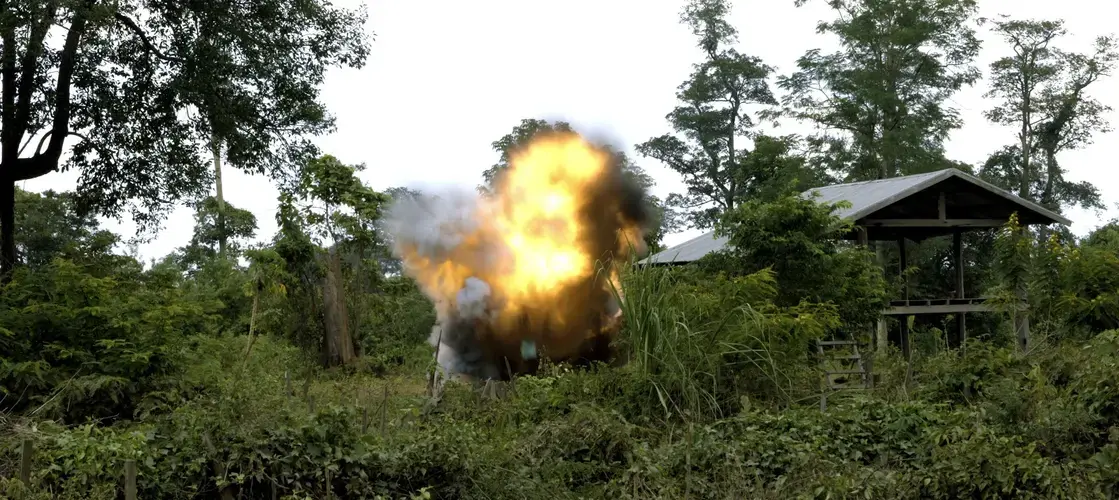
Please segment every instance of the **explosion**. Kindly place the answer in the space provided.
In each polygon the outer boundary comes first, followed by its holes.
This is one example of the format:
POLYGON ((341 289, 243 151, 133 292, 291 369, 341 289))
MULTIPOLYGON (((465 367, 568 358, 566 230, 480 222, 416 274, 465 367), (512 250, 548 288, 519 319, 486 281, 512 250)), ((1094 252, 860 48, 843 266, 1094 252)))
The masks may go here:
POLYGON ((394 241, 394 252, 403 262, 405 272, 414 278, 435 305, 438 320, 430 342, 436 346, 438 361, 446 372, 484 379, 506 379, 515 374, 534 371, 541 357, 554 361, 605 360, 612 355, 608 347, 618 328, 622 312, 616 298, 620 293, 616 263, 645 252, 643 236, 648 219, 641 188, 629 180, 614 155, 575 134, 542 135, 511 155, 510 167, 497 178, 492 195, 457 193, 400 200, 388 211, 387 228, 394 241))

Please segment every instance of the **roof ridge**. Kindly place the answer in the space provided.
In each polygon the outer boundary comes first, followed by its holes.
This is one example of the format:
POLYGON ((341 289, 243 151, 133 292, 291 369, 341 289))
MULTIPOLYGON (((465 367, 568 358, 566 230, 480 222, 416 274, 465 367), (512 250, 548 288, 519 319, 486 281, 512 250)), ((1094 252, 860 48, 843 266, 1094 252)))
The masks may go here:
POLYGON ((894 181, 904 179, 908 179, 925 176, 931 176, 934 174, 940 174, 950 171, 954 174, 960 171, 952 167, 934 171, 933 171, 879 179, 875 179, 830 185, 811 188, 810 190, 848 186, 862 185, 874 183, 894 181))

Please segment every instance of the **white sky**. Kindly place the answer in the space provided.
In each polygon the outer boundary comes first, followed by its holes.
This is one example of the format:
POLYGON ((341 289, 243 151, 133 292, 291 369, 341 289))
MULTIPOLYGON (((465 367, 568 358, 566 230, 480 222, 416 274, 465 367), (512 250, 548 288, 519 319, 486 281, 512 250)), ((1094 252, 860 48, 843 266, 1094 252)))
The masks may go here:
MULTIPOLYGON (((368 64, 361 70, 336 70, 328 74, 322 98, 337 118, 337 132, 318 141, 324 151, 348 163, 366 163, 363 179, 375 189, 436 184, 475 186, 498 155, 489 146, 524 118, 565 119, 584 132, 604 132, 632 153, 632 146, 670 130, 664 116, 675 106, 675 90, 701 58, 690 31, 678 21, 684 0, 569 0, 562 2, 535 0, 369 0, 369 28, 376 34, 368 64)), ((783 75, 795 70, 795 59, 811 48, 833 49, 835 42, 814 32, 817 21, 832 17, 823 0, 810 0, 808 7, 795 8, 792 0, 737 1, 730 21, 740 30, 740 51, 760 57, 783 75)), ((1062 49, 1087 50, 1095 36, 1115 31, 1113 17, 1101 14, 1099 1, 982 0, 982 17, 1009 14, 1018 18, 1064 19, 1070 35, 1060 42, 1062 49)), ((1118 214, 1119 191, 1115 162, 1119 155, 1119 131, 1097 136, 1093 145, 1060 156, 1071 180, 1091 180, 1102 190, 1109 211, 1103 214, 1076 210, 1068 214, 1080 235, 1118 214)), ((950 139, 947 152, 950 158, 978 165, 993 151, 1014 141, 1014 131, 987 123, 980 113, 992 104, 983 98, 985 81, 954 98, 967 124, 950 139)), ((267 178, 248 176, 227 168, 224 174, 226 200, 257 215, 260 239, 268 239, 275 231, 276 190, 267 178)), ((182 207, 170 216, 158 238, 138 249, 145 259, 162 256, 189 241, 193 224, 190 210, 182 207)), ((654 160, 633 156, 658 181, 653 193, 662 196, 682 188, 678 175, 654 160)), ((25 183, 26 190, 74 189, 76 175, 54 173, 25 183)), ((1091 95, 1119 108, 1119 78, 1113 76, 1092 85, 1091 95)), ((984 29, 979 30, 986 42, 977 64, 984 69, 1008 48, 984 29)), ((128 238, 135 231, 130 221, 106 224, 128 238)), ((699 234, 693 231, 667 236, 664 243, 671 246, 699 234)), ((780 129, 783 134, 810 130, 791 124, 780 129)), ((360 0, 337 0, 339 6, 357 6, 360 0)), ((1111 112, 1109 120, 1119 127, 1119 113, 1111 112)))

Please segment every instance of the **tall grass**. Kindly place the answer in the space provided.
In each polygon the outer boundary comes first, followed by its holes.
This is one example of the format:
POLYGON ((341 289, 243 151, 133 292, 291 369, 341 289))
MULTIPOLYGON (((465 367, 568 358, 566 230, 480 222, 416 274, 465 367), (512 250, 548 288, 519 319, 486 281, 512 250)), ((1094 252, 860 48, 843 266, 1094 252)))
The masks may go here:
POLYGON ((690 322, 679 302, 688 298, 677 295, 670 270, 653 267, 632 268, 624 277, 624 293, 619 297, 624 319, 623 348, 629 349, 631 368, 650 385, 666 415, 676 414, 695 417, 716 416, 721 413, 718 398, 718 376, 709 362, 713 353, 706 349, 711 334, 702 328, 694 329, 688 326, 690 322))
POLYGON ((620 346, 627 351, 631 370, 641 383, 648 386, 667 417, 706 421, 727 416, 741 406, 741 397, 762 389, 786 404, 793 398, 790 388, 794 385, 784 366, 790 353, 803 357, 804 350, 797 347, 806 341, 769 309, 773 288, 773 275, 766 271, 734 280, 704 276, 690 269, 630 265, 622 275, 622 291, 615 290, 620 302, 624 320, 620 346))

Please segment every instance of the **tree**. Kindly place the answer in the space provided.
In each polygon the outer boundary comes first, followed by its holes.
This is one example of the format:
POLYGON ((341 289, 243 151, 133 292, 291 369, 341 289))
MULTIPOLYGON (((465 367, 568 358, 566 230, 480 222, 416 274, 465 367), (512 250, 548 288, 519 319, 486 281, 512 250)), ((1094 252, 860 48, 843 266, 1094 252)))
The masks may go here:
MULTIPOLYGON (((779 79, 778 86, 786 91, 782 114, 813 123, 823 129, 816 142, 834 148, 836 155, 846 158, 846 165, 836 165, 848 180, 877 179, 944 168, 943 143, 950 131, 962 125, 956 111, 944 102, 964 86, 973 84, 981 74, 972 64, 980 46, 970 22, 977 9, 974 0, 950 0, 934 2, 923 0, 828 0, 837 18, 819 24, 817 32, 837 35, 843 48, 829 55, 815 48, 797 60, 797 72, 779 79)), ((808 0, 797 0, 799 6, 808 0)))
MULTIPOLYGON (((747 108, 752 105, 773 105, 778 104, 766 80, 773 70, 758 58, 740 53, 730 45, 736 42, 737 32, 726 20, 730 7, 729 0, 694 0, 685 7, 681 17, 699 40, 705 59, 696 65, 688 80, 680 85, 676 96, 681 104, 666 116, 675 133, 656 137, 636 146, 637 151, 644 156, 656 159, 683 176, 687 191, 670 195, 665 202, 667 206, 680 211, 689 226, 703 228, 711 227, 721 213, 732 210, 743 200, 771 187, 768 168, 751 171, 760 162, 750 160, 760 143, 786 142, 776 148, 788 148, 792 138, 767 138, 751 132, 755 123, 747 108), (756 143, 754 152, 744 147, 752 137, 756 143)), ((797 163, 780 155, 776 161, 789 165, 797 163)))
POLYGON ((196 269, 206 262, 218 257, 238 257, 243 249, 243 241, 254 238, 257 227, 256 217, 252 212, 222 203, 215 197, 208 197, 196 206, 194 233, 188 245, 180 250, 182 264, 189 269, 196 269))
POLYGON ((883 307, 888 304, 886 282, 867 251, 844 244, 843 239, 851 230, 851 223, 834 214, 837 205, 818 203, 795 194, 786 194, 772 201, 748 200, 724 215, 716 225, 716 234, 728 236, 728 244, 725 249, 705 256, 699 262, 700 267, 737 276, 748 275, 769 268, 776 274, 778 293, 776 304, 791 308, 804 301, 836 304, 844 325, 865 325, 877 319, 883 307))
POLYGON ((117 217, 128 207, 142 228, 152 228, 177 199, 199 197, 211 183, 203 152, 196 146, 216 136, 225 144, 227 163, 250 172, 281 174, 297 159, 312 156, 315 149, 308 136, 331 129, 333 122, 317 99, 325 68, 340 65, 360 67, 366 59, 368 40, 362 29, 366 12, 337 9, 322 1, 293 2, 286 0, 149 3, 131 0, 109 4, 86 0, 71 2, 4 2, 4 22, 0 24, 2 75, 2 137, 0 141, 0 273, 9 274, 14 262, 14 182, 40 177, 59 168, 68 137, 77 138, 65 167, 80 170, 78 195, 82 209, 117 217), (55 25, 65 27, 64 37, 48 36, 55 25), (205 113, 183 113, 194 107, 205 113), (35 148, 23 154, 36 137, 35 148))
MULTIPOLYGON (((566 133, 576 133, 569 123, 561 121, 550 122, 542 119, 522 119, 521 123, 516 126, 507 134, 492 143, 493 150, 499 154, 498 162, 483 172, 484 183, 477 188, 479 192, 487 196, 491 195, 495 184, 501 173, 510 167, 513 154, 519 149, 526 146, 535 138, 543 134, 566 133)), ((650 191, 656 183, 640 166, 635 164, 625 152, 607 145, 602 147, 612 156, 612 161, 619 165, 625 175, 644 191, 648 213, 653 214, 651 226, 646 230, 644 238, 650 253, 658 250, 666 228, 670 226, 672 216, 658 197, 651 195, 650 191)))
POLYGON ((1098 39, 1092 55, 1069 53, 1051 45, 1067 33, 1062 21, 1014 20, 1004 17, 994 22, 994 31, 1007 41, 1013 53, 991 64, 991 84, 986 96, 999 99, 998 104, 986 112, 987 119, 997 124, 1013 126, 1018 130, 1017 145, 1004 147, 990 156, 983 169, 984 176, 1013 189, 1021 196, 1057 210, 1069 204, 1102 209, 1099 191, 1088 182, 1075 183, 1066 180, 1056 158, 1058 152, 1089 144, 1093 134, 1110 130, 1103 116, 1110 109, 1085 94, 1087 87, 1110 72, 1116 58, 1114 39, 1106 36, 1098 39))
POLYGON ((40 193, 29 192, 16 188, 16 205, 19 209, 15 219, 15 226, 18 230, 15 246, 17 261, 34 268, 46 266, 54 259, 60 257, 78 260, 82 254, 108 254, 119 240, 113 233, 101 230, 95 217, 76 213, 73 193, 58 193, 51 190, 40 193))
MULTIPOLYGON (((367 251, 374 249, 378 242, 375 224, 380 219, 382 206, 389 199, 364 185, 355 174, 364 169, 363 165, 349 166, 329 154, 310 161, 303 169, 298 184, 281 194, 280 218, 281 234, 293 240, 325 247, 319 267, 323 271, 318 283, 304 283, 322 296, 324 331, 322 346, 323 365, 329 366, 349 363, 357 357, 357 343, 353 333, 358 330, 351 319, 342 266, 342 253, 355 258, 355 269, 359 282, 364 285, 376 277, 378 273, 365 273, 367 251)), ((369 292, 368 286, 361 286, 359 296, 369 292)), ((304 254, 308 261, 314 257, 304 254)))

